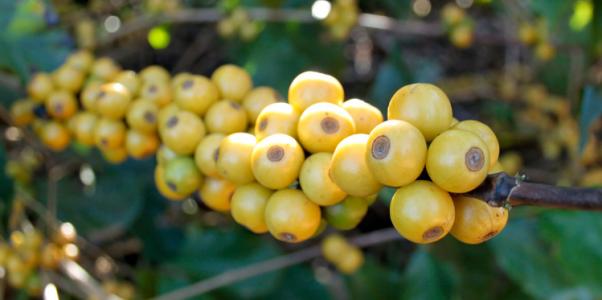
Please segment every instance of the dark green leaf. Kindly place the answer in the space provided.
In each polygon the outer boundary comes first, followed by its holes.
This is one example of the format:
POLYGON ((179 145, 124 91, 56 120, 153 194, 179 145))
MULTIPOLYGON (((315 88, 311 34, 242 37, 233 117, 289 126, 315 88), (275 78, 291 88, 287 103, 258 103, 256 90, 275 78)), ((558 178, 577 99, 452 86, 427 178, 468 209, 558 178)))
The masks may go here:
POLYGON ((580 142, 579 147, 581 151, 587 143, 587 141, 589 134, 589 129, 593 122, 597 120, 602 114, 602 92, 599 88, 589 85, 584 88, 583 97, 581 105, 581 109, 579 121, 580 133, 580 142))
POLYGON ((431 300, 444 299, 448 299, 452 298, 454 282, 452 275, 448 267, 444 265, 423 248, 419 248, 413 255, 405 271, 400 289, 402 299, 426 299, 431 300))

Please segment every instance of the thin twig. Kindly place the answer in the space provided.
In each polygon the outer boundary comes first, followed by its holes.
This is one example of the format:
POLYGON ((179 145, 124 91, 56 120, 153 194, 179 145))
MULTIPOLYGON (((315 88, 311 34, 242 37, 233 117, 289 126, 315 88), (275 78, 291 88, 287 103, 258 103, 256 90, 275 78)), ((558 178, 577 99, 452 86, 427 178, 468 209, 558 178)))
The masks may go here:
MULTIPOLYGON (((187 299, 255 276, 285 268, 304 262, 321 255, 321 250, 320 245, 315 245, 289 254, 259 262, 248 265, 237 269, 231 270, 198 282, 180 289, 170 292, 155 298, 155 300, 172 300, 187 299)), ((350 239, 350 242, 360 247, 364 247, 402 239, 402 237, 392 228, 386 228, 355 237, 350 239)))

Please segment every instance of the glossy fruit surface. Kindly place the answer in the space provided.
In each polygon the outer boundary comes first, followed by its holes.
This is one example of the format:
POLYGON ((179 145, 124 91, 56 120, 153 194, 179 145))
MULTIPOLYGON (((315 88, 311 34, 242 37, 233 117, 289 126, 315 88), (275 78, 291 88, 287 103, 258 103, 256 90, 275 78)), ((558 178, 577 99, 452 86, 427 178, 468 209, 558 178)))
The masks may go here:
POLYGON ((68 131, 66 127, 62 124, 55 121, 51 121, 44 124, 42 128, 41 135, 41 139, 42 143, 52 150, 55 151, 61 151, 65 149, 69 144, 70 140, 70 136, 68 131))
POLYGON ((27 86, 27 92, 30 97, 38 103, 43 103, 50 94, 54 89, 54 85, 50 76, 46 73, 36 73, 31 79, 27 86))
POLYGON ((65 64, 78 70, 82 72, 87 72, 91 67, 94 62, 94 55, 86 50, 80 50, 73 53, 67 58, 65 64))
POLYGON ((454 126, 455 129, 459 129, 469 131, 475 134, 484 141, 487 146, 490 158, 488 167, 489 169, 494 167, 498 160, 500 149, 499 143, 495 134, 491 128, 485 124, 479 121, 473 120, 466 120, 461 122, 460 122, 454 126))
POLYGON ((259 184, 254 182, 237 187, 232 197, 231 206, 231 212, 232 216, 237 223, 244 226, 248 229, 257 234, 264 233, 268 231, 265 221, 265 208, 270 197, 273 193, 273 191, 259 184))
POLYGON ((350 114, 353 119, 355 126, 355 133, 362 133, 369 134, 371 130, 379 124, 383 122, 383 116, 380 110, 374 106, 362 100, 358 99, 350 99, 342 103, 342 107, 350 114))
POLYGON ((138 93, 141 85, 141 82, 136 72, 129 70, 124 70, 117 74, 113 82, 123 85, 128 91, 131 97, 135 97, 138 93))
POLYGON ((405 238, 413 242, 421 244, 431 243, 441 239, 450 231, 454 222, 455 211, 453 201, 450 195, 445 191, 430 181, 419 180, 400 188, 395 192, 390 205, 390 216, 394 226, 399 233, 405 238))
POLYGON ((163 166, 157 165, 155 169, 154 175, 155 185, 162 196, 170 200, 177 201, 182 200, 187 197, 187 195, 178 193, 169 188, 165 180, 165 171, 163 166))
POLYGON ((346 252, 351 246, 344 237, 338 234, 330 234, 324 238, 321 243, 321 251, 326 260, 336 265, 340 260, 341 254, 346 252))
POLYGON ((120 67, 116 65, 112 59, 106 57, 102 57, 97 59, 93 64, 91 70, 91 75, 98 78, 102 79, 104 81, 109 81, 113 79, 120 71, 120 67))
POLYGON ((279 103, 268 104, 258 115, 255 125, 255 130, 254 132, 258 140, 260 140, 272 134, 280 133, 288 135, 296 139, 297 135, 297 126, 300 115, 301 114, 288 103, 279 102, 279 103))
POLYGON ((362 220, 366 214, 368 209, 368 205, 365 199, 361 197, 348 196, 341 202, 331 206, 326 207, 324 210, 325 217, 329 225, 340 230, 349 230, 355 228, 362 220))
POLYGON ((85 86, 81 93, 80 98, 83 108, 88 111, 93 112, 95 111, 96 107, 96 102, 100 93, 100 90, 101 84, 97 83, 92 83, 94 84, 89 84, 85 86))
POLYGON ((313 236, 320 224, 321 214, 319 207, 307 198, 302 191, 290 189, 283 189, 275 192, 269 199, 265 209, 265 218, 268 229, 275 238, 282 241, 293 243, 297 243, 305 240, 313 236))
POLYGON ((205 127, 202 120, 196 115, 187 111, 180 111, 166 120, 165 127, 160 130, 160 135, 164 144, 178 154, 185 155, 194 153, 198 145, 205 135, 205 127))
POLYGON ((427 145, 423 136, 419 130, 408 122, 397 120, 390 120, 380 124, 374 128, 370 134, 368 139, 365 159, 368 166, 372 173, 380 183, 389 186, 399 187, 416 180, 424 168, 426 160, 427 150, 427 145))
POLYGON ((252 151, 256 144, 256 139, 252 134, 242 133, 234 133, 227 136, 221 141, 218 153, 217 164, 218 173, 223 177, 239 185, 253 182, 255 179, 252 171, 251 162, 252 151))
POLYGON ((329 102, 337 105, 343 102, 344 98, 344 94, 343 87, 337 79, 329 75, 317 72, 307 71, 296 76, 289 87, 288 96, 289 103, 296 109, 301 112, 313 104, 321 102, 329 102))
POLYGON ((502 207, 493 207, 488 205, 485 201, 474 198, 459 195, 454 197, 455 217, 454 224, 450 233, 457 239, 468 244, 478 244, 486 241, 494 237, 504 229, 508 219, 508 211, 502 207))
POLYGON ((197 75, 191 75, 182 79, 181 78, 181 83, 175 87, 175 94, 174 92, 175 103, 182 109, 190 111, 201 116, 205 115, 210 106, 217 102, 220 96, 217 86, 209 79, 203 76, 197 75))
POLYGON ((395 119, 407 121, 419 129, 427 141, 431 141, 439 134, 449 128, 452 120, 452 108, 449 100, 445 93, 440 89, 432 84, 418 83, 405 86, 396 91, 390 100, 388 107, 388 119, 395 119))
POLYGON ((341 140, 350 135, 355 133, 355 125, 353 119, 349 113, 339 106, 331 103, 317 103, 308 107, 300 116, 297 129, 299 140, 306 150, 313 153, 322 152, 333 152, 336 147, 341 140))
POLYGON ((94 133, 94 137, 95 143, 99 148, 104 149, 113 149, 121 147, 124 143, 125 140, 126 128, 123 122, 111 119, 105 118, 101 118, 97 121, 94 133))
POLYGON ((157 150, 159 146, 159 140, 156 134, 151 134, 138 131, 139 130, 131 129, 127 131, 125 145, 127 151, 130 156, 136 159, 143 159, 154 154, 157 150))
POLYGON ((178 157, 168 162, 165 166, 165 182, 170 190, 178 194, 185 195, 189 195, 200 187, 203 182, 203 177, 197 169, 192 158, 186 157, 178 157))
POLYGON ((132 102, 127 112, 126 119, 129 126, 133 128, 142 132, 151 133, 155 132, 157 130, 157 126, 159 109, 155 103, 141 99, 139 99, 133 102, 132 102))
POLYGON ((159 147, 156 154, 156 158, 157 164, 163 166, 169 161, 177 157, 179 157, 180 156, 168 147, 167 146, 163 144, 159 146, 159 147))
POLYGON ((144 82, 169 82, 171 78, 169 73, 166 69, 161 66, 156 65, 153 65, 146 67, 140 71, 139 75, 140 79, 144 82))
POLYGON ((347 251, 340 254, 341 258, 336 266, 339 271, 344 274, 353 274, 363 265, 364 261, 364 256, 362 252, 359 248, 355 247, 350 247, 347 251))
POLYGON ((345 192, 350 195, 362 197, 374 194, 380 190, 381 186, 369 169, 365 159, 367 143, 369 136, 365 134, 354 134, 341 141, 334 151, 330 168, 330 176, 337 185, 345 192))
POLYGON ((250 91, 245 97, 242 103, 243 107, 247 113, 248 119, 251 124, 255 124, 255 122, 259 114, 264 108, 270 104, 275 103, 279 101, 280 97, 277 92, 273 89, 269 87, 257 87, 250 91))
POLYGON ((50 116, 56 119, 61 120, 65 120, 72 116, 76 113, 77 109, 77 102, 74 96, 70 92, 61 90, 51 93, 45 103, 46 110, 50 116))
POLYGON ((128 109, 131 99, 130 93, 125 86, 119 83, 108 83, 110 84, 105 84, 100 87, 100 92, 97 97, 95 111, 104 117, 115 119, 120 119, 124 117, 128 109))
POLYGON ((35 117, 34 113, 34 109, 36 105, 34 101, 30 99, 22 99, 16 101, 11 105, 10 112, 10 118, 14 125, 19 126, 24 126, 29 124, 33 121, 35 117))
POLYGON ((217 169, 217 160, 219 152, 219 147, 222 140, 224 139, 225 135, 217 133, 213 133, 208 135, 200 142, 195 151, 194 157, 197 167, 204 175, 218 178, 221 177, 217 169))
POLYGON ((98 117, 94 114, 90 112, 81 112, 75 116, 75 126, 74 135, 76 140, 81 143, 85 145, 91 146, 95 144, 94 133, 98 117))
POLYGON ((150 82, 145 81, 142 86, 140 90, 140 97, 146 100, 150 101, 154 103, 159 107, 163 107, 169 104, 172 100, 172 94, 170 85, 166 82, 159 81, 157 82, 152 81, 150 82))
POLYGON ((433 140, 428 149, 426 167, 428 174, 432 181, 447 191, 455 193, 464 193, 472 190, 482 183, 486 176, 489 168, 489 153, 486 144, 476 135, 468 131, 455 129, 451 129, 443 133, 433 140))
POLYGON ((202 202, 210 208, 216 211, 225 212, 230 210, 232 197, 236 188, 236 185, 228 180, 210 177, 206 177, 204 181, 199 190, 199 194, 202 202))
POLYGON ((239 103, 229 100, 221 100, 210 107, 205 116, 205 120, 209 133, 220 133, 227 134, 246 131, 247 125, 248 125, 247 114, 243 108, 239 103))
POLYGON ((299 176, 299 182, 303 191, 310 200, 319 205, 324 206, 333 205, 341 201, 346 197, 346 193, 339 187, 334 182, 329 175, 330 164, 332 159, 332 154, 324 152, 325 153, 317 153, 310 156, 305 160, 301 168, 299 176))
POLYGON ((252 151, 251 164, 253 174, 256 180, 263 185, 271 189, 282 189, 292 184, 297 178, 304 160, 304 154, 303 150, 297 141, 293 138, 287 135, 281 134, 274 134, 258 142, 252 151))
POLYGON ((67 66, 60 67, 53 73, 52 77, 54 85, 59 89, 67 91, 74 93, 78 91, 81 87, 84 81, 84 74, 80 71, 74 68, 67 66))
POLYGON ((112 164, 119 164, 123 162, 127 159, 128 154, 126 149, 123 145, 116 148, 101 148, 101 153, 104 159, 108 162, 112 164))
POLYGON ((229 65, 224 65, 215 70, 211 77, 211 79, 218 87, 223 98, 237 102, 241 102, 247 93, 251 90, 253 85, 251 77, 244 69, 234 65, 228 64, 229 65))

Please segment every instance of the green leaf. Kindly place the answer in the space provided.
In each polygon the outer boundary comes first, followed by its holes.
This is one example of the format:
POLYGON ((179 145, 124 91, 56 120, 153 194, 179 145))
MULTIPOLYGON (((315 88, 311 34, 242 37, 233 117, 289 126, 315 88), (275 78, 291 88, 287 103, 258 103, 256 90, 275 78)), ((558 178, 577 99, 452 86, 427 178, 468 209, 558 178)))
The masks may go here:
POLYGON ((450 269, 445 265, 434 257, 422 247, 413 254, 404 274, 401 289, 401 299, 426 299, 431 300, 452 298, 454 282, 450 269))
POLYGON ((281 299, 295 300, 296 299, 300 300, 311 299, 329 299, 330 297, 327 289, 315 279, 314 275, 308 267, 301 265, 293 267, 284 270, 279 286, 275 288, 274 292, 265 298, 261 298, 267 300, 272 299, 276 300, 281 299))
POLYGON ((586 145, 589 135, 589 129, 593 122, 597 120, 602 114, 602 91, 597 87, 589 85, 584 88, 583 97, 581 105, 581 110, 579 119, 580 135, 580 139, 579 148, 581 152, 586 145))
POLYGON ((353 299, 394 299, 399 293, 399 283, 401 279, 401 274, 395 268, 391 268, 385 265, 380 264, 370 257, 366 257, 366 260, 363 266, 354 274, 346 277, 346 280, 349 291, 353 299))
MULTIPOLYGON (((374 81, 370 94, 370 102, 379 108, 382 112, 386 113, 389 100, 398 89, 412 80, 410 76, 401 62, 400 59, 395 56, 391 56, 386 62, 382 63, 374 81)), ((396 48, 394 51, 397 52, 396 48)))

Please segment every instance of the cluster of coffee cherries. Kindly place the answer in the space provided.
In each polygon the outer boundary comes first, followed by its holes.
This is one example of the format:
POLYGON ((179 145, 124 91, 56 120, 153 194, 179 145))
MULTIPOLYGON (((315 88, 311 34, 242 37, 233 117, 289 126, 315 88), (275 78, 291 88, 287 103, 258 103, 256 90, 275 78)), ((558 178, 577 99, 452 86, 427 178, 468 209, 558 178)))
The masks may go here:
POLYGON ((472 45, 474 38, 474 22, 471 17, 466 14, 465 10, 452 3, 448 3, 442 8, 441 17, 442 22, 448 34, 450 42, 456 47, 462 49, 468 48, 472 45))
POLYGON ((330 234, 324 238, 321 243, 321 250, 323 255, 326 260, 337 268, 342 274, 352 274, 362 266, 364 261, 364 255, 360 248, 350 243, 342 236, 338 234, 330 234))
POLYGON ((232 38, 236 36, 240 37, 241 40, 246 41, 250 41, 256 38, 261 33, 263 25, 260 22, 251 20, 247 10, 241 7, 237 7, 227 16, 219 21, 217 25, 217 31, 223 38, 232 38))
POLYGON ((76 235, 75 228, 69 223, 63 223, 53 235, 48 239, 37 229, 30 225, 11 232, 9 241, 0 241, 0 266, 6 273, 9 285, 13 288, 18 289, 24 289, 31 297, 40 296, 43 286, 43 281, 40 275, 40 270, 56 270, 62 260, 77 260, 79 256, 79 249, 74 243, 76 239, 76 235))
POLYGON ((351 30, 357 23, 359 13, 359 9, 356 0, 334 0, 332 6, 332 7, 327 17, 322 21, 328 28, 329 34, 334 38, 338 40, 342 40, 348 37, 351 30))
POLYGON ((542 61, 548 61, 554 57, 556 53, 556 49, 550 40, 547 24, 544 19, 540 19, 534 23, 526 22, 522 23, 519 27, 517 35, 520 42, 526 46, 533 47, 536 58, 542 61))

